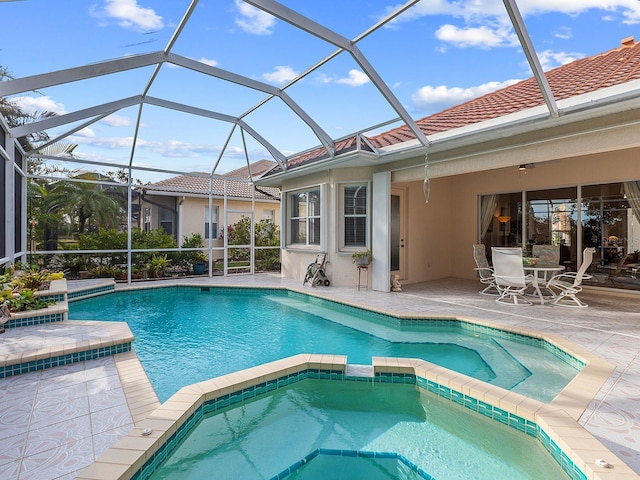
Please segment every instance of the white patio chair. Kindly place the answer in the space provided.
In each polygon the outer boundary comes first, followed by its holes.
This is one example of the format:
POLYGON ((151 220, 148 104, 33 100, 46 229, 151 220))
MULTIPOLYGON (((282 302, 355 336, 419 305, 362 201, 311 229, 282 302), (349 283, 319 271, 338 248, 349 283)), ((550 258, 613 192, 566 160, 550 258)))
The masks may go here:
POLYGON ((492 253, 494 276, 500 295, 496 302, 509 305, 532 305, 532 302, 525 297, 524 292, 531 285, 533 278, 531 275, 525 275, 522 259, 522 251, 520 248, 502 247, 492 247, 492 253))
POLYGON ((492 267, 489 264, 486 255, 486 248, 484 244, 473 244, 473 250, 474 258, 476 265, 475 269, 478 273, 480 281, 486 287, 482 290, 478 292, 481 294, 486 295, 499 295, 500 293, 496 284, 492 267))
POLYGON ((583 308, 589 305, 580 300, 577 296, 582 290, 582 280, 592 278, 592 276, 585 273, 592 263, 595 250, 594 248, 585 248, 583 252, 583 262, 580 268, 577 272, 567 272, 556 275, 547 282, 547 287, 554 292, 555 296, 550 303, 554 305, 578 308, 583 308))

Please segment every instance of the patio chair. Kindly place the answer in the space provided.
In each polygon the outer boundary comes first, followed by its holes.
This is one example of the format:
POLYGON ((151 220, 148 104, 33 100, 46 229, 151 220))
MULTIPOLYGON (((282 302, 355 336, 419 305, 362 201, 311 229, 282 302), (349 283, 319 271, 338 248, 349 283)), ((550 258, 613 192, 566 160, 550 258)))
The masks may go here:
POLYGON ((541 267, 549 267, 558 266, 560 263, 560 247, 555 245, 532 245, 532 254, 534 257, 538 257, 537 265, 541 267))
POLYGON ((532 302, 526 298, 524 292, 532 284, 533 278, 531 275, 525 275, 522 258, 522 251, 520 248, 502 247, 492 247, 492 252, 494 276, 500 295, 496 302, 509 305, 532 305, 532 302))
POLYGON ((583 262, 580 268, 577 272, 567 272, 556 275, 547 282, 547 287, 554 292, 555 296, 550 303, 553 305, 584 308, 589 305, 580 300, 577 296, 582 290, 582 280, 592 278, 592 276, 585 273, 592 263, 595 249, 593 248, 585 248, 583 252, 583 262))
POLYGON ((480 281, 486 287, 482 290, 478 292, 481 294, 488 295, 499 295, 500 293, 495 282, 493 270, 489 264, 486 255, 486 248, 484 244, 473 244, 473 254, 476 265, 475 269, 478 273, 480 281))

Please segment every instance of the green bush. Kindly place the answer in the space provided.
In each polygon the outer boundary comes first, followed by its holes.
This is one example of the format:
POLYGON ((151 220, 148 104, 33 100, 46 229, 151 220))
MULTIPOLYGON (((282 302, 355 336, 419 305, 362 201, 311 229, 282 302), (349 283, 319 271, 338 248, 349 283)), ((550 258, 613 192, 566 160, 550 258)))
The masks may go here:
MULTIPOLYGON (((280 231, 278 226, 271 219, 263 219, 255 223, 254 228, 255 247, 280 247, 280 231)), ((238 222, 228 227, 228 245, 246 245, 250 244, 251 232, 251 221, 249 217, 243 216, 238 222)), ((280 248, 274 248, 272 249, 259 249, 255 251, 255 269, 263 271, 268 270, 277 270, 280 266, 280 248)), ((236 262, 248 262, 250 253, 249 248, 230 248, 228 252, 229 260, 236 262)))
MULTIPOLYGON (((186 270, 191 270, 196 263, 205 262, 206 258, 205 254, 201 251, 197 251, 192 251, 179 252, 177 264, 186 270)), ((204 244, 201 233, 195 233, 185 238, 181 246, 183 248, 202 248, 204 244)))

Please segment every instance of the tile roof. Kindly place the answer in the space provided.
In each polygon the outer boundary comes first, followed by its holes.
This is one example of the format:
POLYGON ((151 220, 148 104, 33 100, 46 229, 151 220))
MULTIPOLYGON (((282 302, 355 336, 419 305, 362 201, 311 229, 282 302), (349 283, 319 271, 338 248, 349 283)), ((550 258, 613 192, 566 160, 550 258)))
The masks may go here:
MULTIPOLYGON (((604 53, 581 59, 544 73, 556 101, 591 92, 604 88, 640 79, 640 42, 634 42, 631 37, 622 41, 621 46, 604 53)), ((419 127, 427 136, 465 126, 500 117, 544 104, 544 99, 535 79, 533 77, 421 119, 416 122, 419 127)), ((374 148, 381 148, 415 139, 414 135, 406 125, 368 138, 374 148)), ((327 151, 322 147, 304 153, 289 160, 289 167, 295 167, 328 157, 327 151)), ((336 143, 336 154, 344 154, 355 145, 355 136, 336 143)))
MULTIPOLYGON (((207 177, 187 175, 180 175, 144 186, 148 194, 152 192, 165 192, 208 195, 211 180, 207 177)), ((227 180, 227 196, 237 198, 251 198, 253 190, 253 184, 239 181, 227 180)), ((257 187, 255 195, 256 200, 280 199, 280 189, 272 187, 257 187)), ((254 178, 262 175, 278 164, 268 160, 260 160, 251 164, 251 173, 254 178)), ((249 170, 246 166, 226 173, 220 177, 229 177, 230 179, 249 178, 249 170)), ((213 182, 213 197, 224 197, 224 180, 216 177, 213 182)))

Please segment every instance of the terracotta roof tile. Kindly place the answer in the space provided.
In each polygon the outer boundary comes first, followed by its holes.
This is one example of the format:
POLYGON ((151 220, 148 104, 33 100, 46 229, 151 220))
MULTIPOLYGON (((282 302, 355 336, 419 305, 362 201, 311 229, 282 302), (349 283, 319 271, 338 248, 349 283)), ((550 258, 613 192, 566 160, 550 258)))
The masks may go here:
MULTIPOLYGON (((593 92, 603 88, 621 84, 640 78, 640 42, 629 42, 617 48, 597 55, 581 59, 546 72, 547 80, 556 101, 587 93, 593 92)), ((544 99, 534 77, 525 80, 421 119, 416 122, 419 127, 427 136, 496 118, 544 104, 544 99)), ((408 127, 402 126, 369 138, 376 149, 415 139, 415 136, 408 127)), ((306 152, 289 160, 289 167, 299 166, 328 156, 324 147, 312 151, 306 152)), ((351 147, 355 148, 355 135, 336 144, 336 153, 345 153, 351 147)), ((274 172, 281 170, 277 167, 274 172)))
MULTIPOLYGON (((172 177, 143 187, 149 192, 153 191, 204 195, 208 194, 210 183, 210 179, 206 177, 193 176, 189 175, 179 175, 181 176, 172 177)), ((253 190, 253 186, 249 183, 229 180, 227 182, 227 195, 231 197, 240 198, 251 198, 253 190)), ((251 164, 251 171, 254 177, 259 176, 277 165, 275 162, 267 160, 261 160, 251 164)), ((261 187, 257 190, 254 198, 263 200, 268 199, 280 199, 280 193, 279 189, 271 187, 261 187)), ((222 177, 236 178, 249 177, 249 171, 247 167, 243 167, 223 174, 222 177)), ((224 197, 224 180, 216 177, 213 182, 213 195, 217 197, 224 197)))

